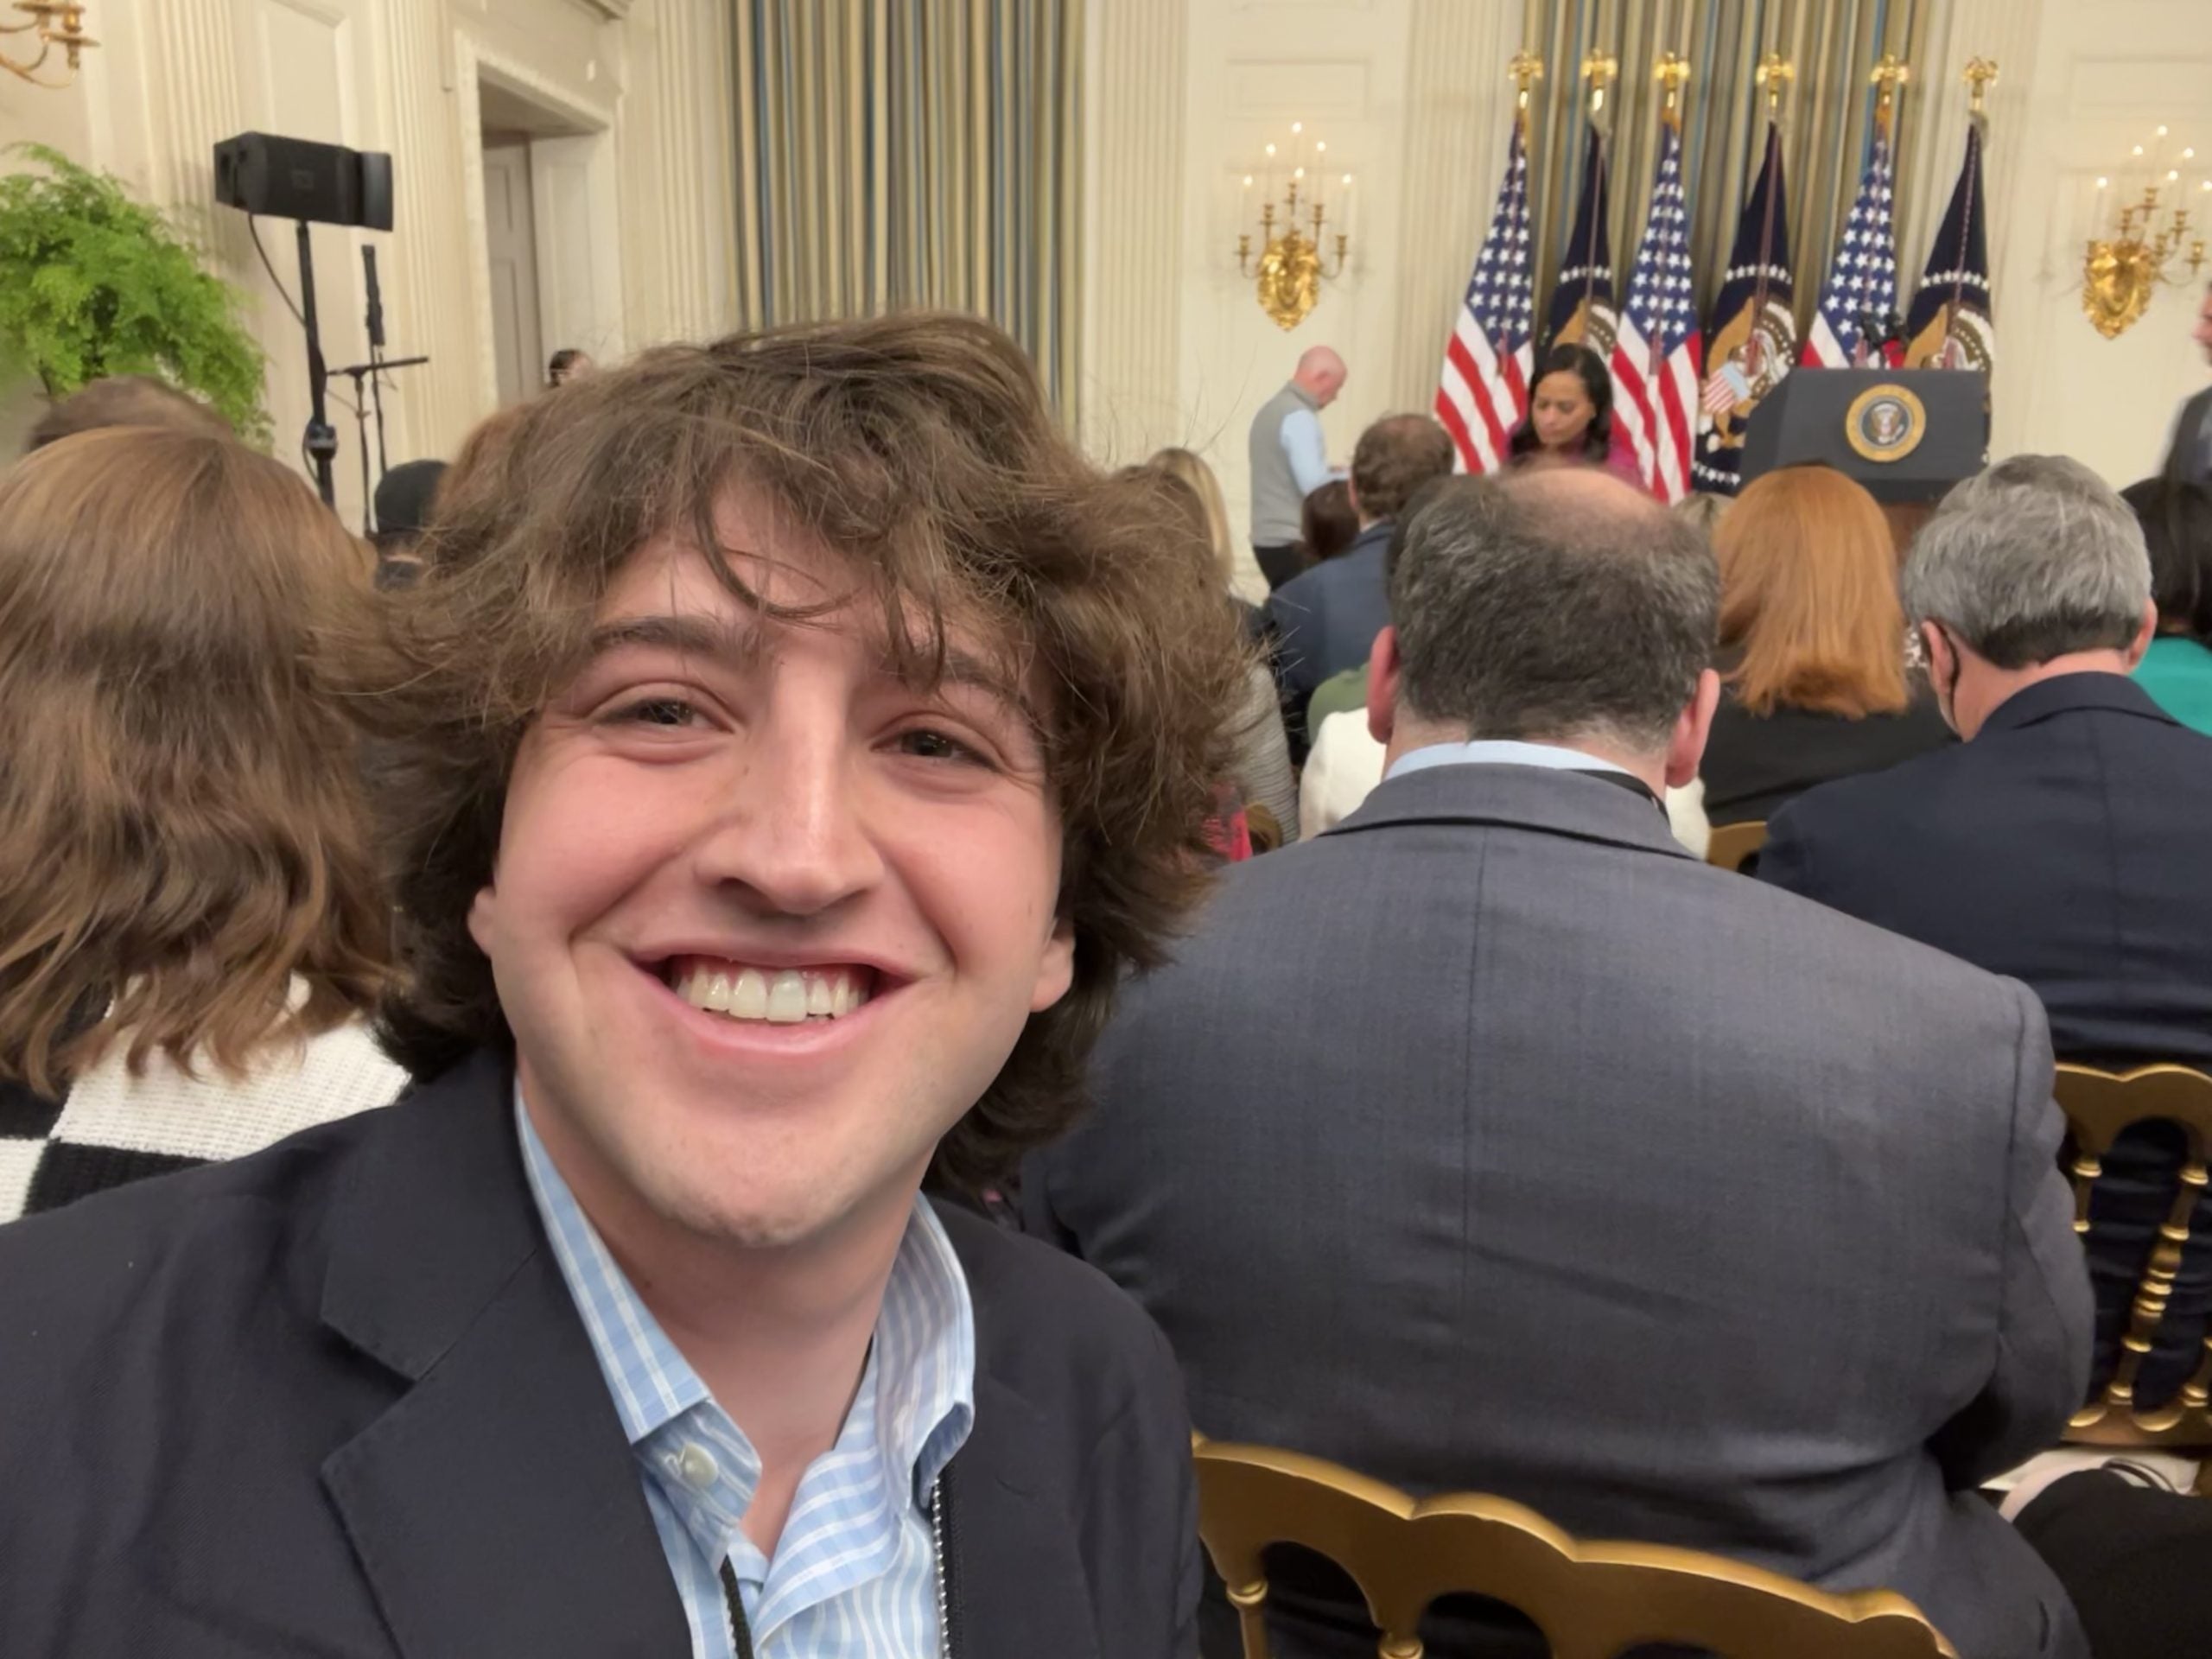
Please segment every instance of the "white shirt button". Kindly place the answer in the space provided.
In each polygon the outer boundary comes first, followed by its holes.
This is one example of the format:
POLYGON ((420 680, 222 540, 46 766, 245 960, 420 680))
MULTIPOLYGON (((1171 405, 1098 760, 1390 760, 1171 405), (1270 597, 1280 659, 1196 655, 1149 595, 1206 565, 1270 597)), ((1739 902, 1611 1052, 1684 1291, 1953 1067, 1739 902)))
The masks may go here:
POLYGON ((695 1443, 685 1443, 674 1459, 674 1471, 683 1483, 696 1491, 704 1491, 714 1485, 719 1476, 719 1467, 713 1455, 705 1448, 695 1443))

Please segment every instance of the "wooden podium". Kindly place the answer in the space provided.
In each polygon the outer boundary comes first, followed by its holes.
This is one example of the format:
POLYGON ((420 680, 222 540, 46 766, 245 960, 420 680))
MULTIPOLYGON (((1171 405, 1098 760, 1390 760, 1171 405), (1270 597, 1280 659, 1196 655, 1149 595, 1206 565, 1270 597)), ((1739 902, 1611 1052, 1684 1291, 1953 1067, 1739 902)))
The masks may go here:
POLYGON ((1790 372, 1752 411, 1740 458, 1740 478, 1745 485, 1766 472, 1807 462, 1827 465, 1855 479, 1885 505, 1936 502, 1955 484, 1986 466, 1988 424, 1986 378, 1980 372, 1962 370, 1800 369, 1790 372))

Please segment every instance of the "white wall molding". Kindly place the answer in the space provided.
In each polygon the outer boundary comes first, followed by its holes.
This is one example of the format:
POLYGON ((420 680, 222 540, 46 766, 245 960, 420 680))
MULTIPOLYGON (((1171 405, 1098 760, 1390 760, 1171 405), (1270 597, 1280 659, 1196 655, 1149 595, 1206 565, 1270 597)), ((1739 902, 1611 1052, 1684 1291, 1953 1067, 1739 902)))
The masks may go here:
MULTIPOLYGON (((75 159, 115 171, 207 240, 218 268, 255 301, 254 328, 271 355, 270 399, 276 454, 293 461, 306 404, 298 328, 256 261, 240 214, 212 206, 212 144, 250 127, 393 154, 396 223, 391 234, 317 231, 317 278, 326 353, 334 364, 361 356, 359 246, 378 247, 392 355, 428 353, 431 364, 391 376, 385 402, 391 460, 449 454, 496 401, 488 284, 483 264, 479 73, 559 116, 577 133, 596 135, 594 154, 563 158, 564 211, 580 203, 588 224, 587 264, 555 282, 602 351, 641 340, 717 333, 732 325, 734 272, 729 22, 719 0, 97 0, 94 24, 101 41, 79 86, 59 92, 0 86, 0 138, 50 143, 75 159)), ((359 487, 352 416, 339 409, 340 496, 352 517, 359 487)), ((264 233, 283 283, 293 283, 288 240, 264 233)))
POLYGON ((1087 9, 1084 153, 1086 219, 1083 307, 1083 381, 1078 391, 1078 422, 1087 446, 1103 460, 1135 461, 1165 443, 1181 442, 1179 359, 1181 288, 1187 0, 1095 0, 1087 9))

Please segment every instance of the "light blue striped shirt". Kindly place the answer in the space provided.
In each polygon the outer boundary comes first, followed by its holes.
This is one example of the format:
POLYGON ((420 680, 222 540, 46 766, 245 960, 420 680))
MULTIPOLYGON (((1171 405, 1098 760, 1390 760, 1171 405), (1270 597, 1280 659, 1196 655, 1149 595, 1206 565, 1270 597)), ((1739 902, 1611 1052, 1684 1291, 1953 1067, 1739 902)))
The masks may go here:
POLYGON ((545 1151, 517 1094, 517 1127, 531 1191, 637 1459, 645 1495, 684 1608, 695 1659, 735 1659, 719 1564, 728 1557, 738 1581, 757 1659, 938 1659, 940 1650, 934 1546, 927 1505, 931 1488, 972 1427, 975 1341, 972 1303, 961 1265, 927 1200, 918 1195, 888 1281, 860 1387, 834 1447, 810 1464, 798 1489, 772 1560, 763 1555, 740 1528, 760 1477, 759 1456, 639 1298, 545 1151))
POLYGON ((1336 476, 1327 465, 1325 439, 1317 413, 1310 408, 1300 407, 1285 415, 1279 429, 1278 441, 1290 466, 1300 497, 1311 493, 1336 476))

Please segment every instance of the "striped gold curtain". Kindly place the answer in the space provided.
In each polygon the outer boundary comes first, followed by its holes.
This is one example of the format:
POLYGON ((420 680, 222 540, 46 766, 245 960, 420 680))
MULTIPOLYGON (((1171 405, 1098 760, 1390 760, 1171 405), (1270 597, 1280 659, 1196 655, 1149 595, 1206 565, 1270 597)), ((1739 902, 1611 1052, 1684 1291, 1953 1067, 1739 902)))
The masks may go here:
POLYGON ((1031 353, 1053 403, 1072 422, 1080 309, 1082 0, 735 0, 740 315, 748 327, 926 305, 978 313, 1003 327, 1031 353))
MULTIPOLYGON (((1527 0, 1523 48, 1543 60, 1545 79, 1532 99, 1531 211, 1541 251, 1540 305, 1559 267, 1560 244, 1573 223, 1589 99, 1580 67, 1595 48, 1617 59, 1621 79, 1605 99, 1617 292, 1622 298, 1649 203, 1661 99, 1652 72, 1662 51, 1675 49, 1692 65, 1684 108, 1685 173, 1701 313, 1719 286, 1738 214, 1753 181, 1764 145, 1767 104, 1754 80, 1763 54, 1777 50, 1796 69, 1781 108, 1789 240, 1801 334, 1815 308, 1871 145, 1874 99, 1868 76, 1885 52, 1894 52, 1914 73, 1899 99, 1893 138, 1897 188, 1911 178, 1927 86, 1946 77, 1925 59, 1935 10, 1947 0, 1527 0)), ((1922 251, 1899 247, 1901 306, 1922 251)), ((1905 223, 1907 203, 1895 203, 1897 224, 1905 223)))

